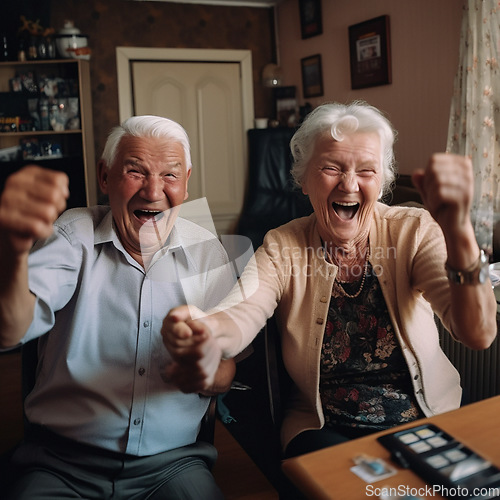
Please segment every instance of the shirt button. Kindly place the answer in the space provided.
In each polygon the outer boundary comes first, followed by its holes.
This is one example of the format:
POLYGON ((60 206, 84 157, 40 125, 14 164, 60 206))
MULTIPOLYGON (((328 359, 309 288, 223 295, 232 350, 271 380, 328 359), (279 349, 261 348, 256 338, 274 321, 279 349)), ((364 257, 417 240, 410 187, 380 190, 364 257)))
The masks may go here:
POLYGON ((150 325, 149 321, 144 321, 143 325, 145 328, 149 327, 149 323, 150 325))
POLYGON ((145 370, 142 366, 138 371, 139 375, 142 376, 144 375, 145 371, 145 370))
POLYGON ((316 322, 318 325, 322 325, 324 321, 323 318, 318 318, 317 317, 316 322))
POLYGON ((326 296, 322 296, 320 299, 320 302, 325 303, 327 302, 327 298, 326 296))
POLYGON ((139 425, 141 423, 141 419, 140 418, 136 418, 133 423, 135 424, 133 425, 139 425))

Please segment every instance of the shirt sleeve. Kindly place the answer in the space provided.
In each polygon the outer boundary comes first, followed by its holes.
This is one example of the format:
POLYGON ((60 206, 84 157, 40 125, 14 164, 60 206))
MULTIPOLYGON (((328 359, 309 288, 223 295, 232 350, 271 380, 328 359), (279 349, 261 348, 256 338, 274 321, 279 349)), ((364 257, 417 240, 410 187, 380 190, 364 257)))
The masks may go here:
POLYGON ((66 306, 74 294, 77 286, 81 263, 81 256, 77 245, 71 243, 61 230, 55 226, 54 234, 46 240, 38 242, 33 248, 29 257, 29 286, 32 293, 36 296, 36 300, 33 320, 22 341, 23 343, 40 336, 51 330, 54 325, 56 312, 66 306))

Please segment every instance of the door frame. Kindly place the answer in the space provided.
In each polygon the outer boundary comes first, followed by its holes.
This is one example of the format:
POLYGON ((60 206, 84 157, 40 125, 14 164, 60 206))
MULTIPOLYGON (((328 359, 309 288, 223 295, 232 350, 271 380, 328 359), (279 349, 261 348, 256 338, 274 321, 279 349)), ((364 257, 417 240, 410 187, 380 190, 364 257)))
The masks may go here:
POLYGON ((133 99, 131 63, 135 61, 154 61, 177 62, 185 61, 202 62, 235 62, 240 64, 242 107, 242 128, 244 133, 253 127, 254 119, 252 63, 251 51, 245 50, 210 49, 162 48, 123 47, 116 47, 116 53, 120 123, 133 115, 133 99))
MULTIPOLYGON (((253 88, 252 55, 250 50, 200 49, 187 49, 128 47, 116 47, 116 53, 119 109, 120 123, 134 114, 132 74, 132 62, 148 62, 152 61, 177 62, 191 61, 196 62, 238 63, 240 70, 240 87, 242 118, 241 130, 242 138, 242 170, 243 192, 244 192, 248 169, 248 142, 246 138, 247 131, 253 127, 254 121, 254 107, 253 88)), ((229 214, 211 214, 219 232, 224 233, 232 229, 239 215, 234 213, 229 214)), ((239 202, 243 205, 243 197, 239 202)))

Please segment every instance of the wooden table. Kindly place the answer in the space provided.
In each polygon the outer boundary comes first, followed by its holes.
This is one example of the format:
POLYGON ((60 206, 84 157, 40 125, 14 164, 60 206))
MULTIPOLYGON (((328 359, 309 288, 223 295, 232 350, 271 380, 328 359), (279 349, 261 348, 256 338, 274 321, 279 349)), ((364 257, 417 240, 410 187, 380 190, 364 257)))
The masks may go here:
MULTIPOLYGON (((287 476, 311 499, 364 500, 371 498, 378 499, 376 493, 382 488, 397 488, 398 492, 412 493, 422 498, 443 498, 415 474, 410 470, 399 467, 390 461, 390 452, 377 442, 377 437, 395 431, 391 429, 318 451, 283 461, 283 469, 287 476), (354 465, 352 459, 360 453, 382 458, 398 468, 397 474, 384 480, 368 484, 349 469, 354 465)), ((423 423, 434 423, 452 436, 496 465, 500 468, 500 395, 495 397, 465 406, 457 410, 397 427, 397 431, 423 423)))

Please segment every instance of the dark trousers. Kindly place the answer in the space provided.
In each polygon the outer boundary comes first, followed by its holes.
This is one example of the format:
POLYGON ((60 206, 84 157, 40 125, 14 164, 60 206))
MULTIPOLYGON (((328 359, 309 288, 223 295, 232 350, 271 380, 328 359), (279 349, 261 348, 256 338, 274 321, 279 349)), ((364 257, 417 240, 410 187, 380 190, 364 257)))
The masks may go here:
POLYGON ((22 444, 18 448, 13 454, 11 462, 14 481, 4 499, 9 500, 46 500, 79 498, 101 500, 108 499, 129 500, 223 500, 223 495, 210 471, 217 456, 215 448, 207 443, 201 442, 152 456, 139 457, 112 452, 73 441, 39 429, 22 444))
POLYGON ((330 428, 326 426, 320 429, 308 430, 302 432, 292 439, 286 448, 285 457, 288 458, 319 450, 327 447, 332 446, 373 433, 378 431, 368 429, 350 428, 340 428, 342 427, 330 428))

